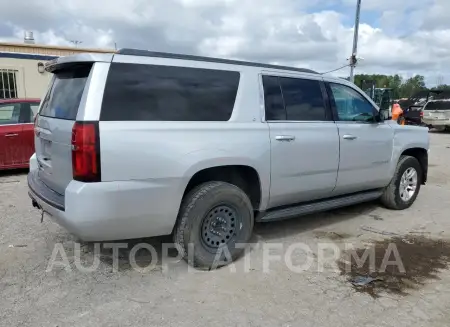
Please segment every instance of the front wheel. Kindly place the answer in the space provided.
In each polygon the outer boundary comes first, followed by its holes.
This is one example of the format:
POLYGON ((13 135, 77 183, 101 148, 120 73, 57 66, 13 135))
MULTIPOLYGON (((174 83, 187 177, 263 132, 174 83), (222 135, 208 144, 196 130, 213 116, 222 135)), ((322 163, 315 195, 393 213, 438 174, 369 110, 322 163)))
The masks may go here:
POLYGON ((413 204, 419 192, 422 181, 422 168, 419 162, 415 157, 409 156, 401 156, 396 168, 394 176, 381 197, 381 201, 384 206, 390 209, 401 210, 408 208, 413 204))
POLYGON ((190 264, 201 269, 208 269, 217 268, 230 263, 240 256, 251 236, 254 222, 252 205, 247 195, 238 187, 229 183, 212 181, 202 184, 191 191, 183 200, 179 214, 178 223, 174 235, 174 242, 186 261, 190 264))

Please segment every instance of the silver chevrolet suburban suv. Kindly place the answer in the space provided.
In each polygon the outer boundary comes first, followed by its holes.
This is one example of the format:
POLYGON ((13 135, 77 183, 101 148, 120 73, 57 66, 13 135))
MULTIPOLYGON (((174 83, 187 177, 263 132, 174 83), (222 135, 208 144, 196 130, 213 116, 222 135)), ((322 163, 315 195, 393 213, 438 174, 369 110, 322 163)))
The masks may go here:
POLYGON ((175 243, 185 257, 194 258, 190 262, 197 267, 211 267, 219 250, 235 259, 244 251, 238 244, 247 242, 251 236, 254 223, 279 220, 379 199, 387 208, 401 210, 411 206, 427 178, 429 139, 427 128, 412 126, 401 126, 386 117, 363 91, 345 80, 323 76, 311 70, 247 62, 128 49, 122 49, 113 54, 82 54, 59 58, 47 64, 46 69, 54 74, 35 121, 35 154, 32 158, 28 178, 29 192, 33 205, 80 238, 87 241, 99 241, 137 238, 173 234, 175 243))

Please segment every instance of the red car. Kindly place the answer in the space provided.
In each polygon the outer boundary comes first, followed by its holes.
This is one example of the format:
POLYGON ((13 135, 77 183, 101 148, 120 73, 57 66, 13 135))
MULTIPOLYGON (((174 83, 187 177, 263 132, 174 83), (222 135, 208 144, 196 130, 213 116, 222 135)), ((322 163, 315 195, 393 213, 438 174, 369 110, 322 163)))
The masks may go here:
POLYGON ((34 117, 39 109, 40 99, 0 99, 0 169, 28 168, 29 160, 34 152, 34 117))

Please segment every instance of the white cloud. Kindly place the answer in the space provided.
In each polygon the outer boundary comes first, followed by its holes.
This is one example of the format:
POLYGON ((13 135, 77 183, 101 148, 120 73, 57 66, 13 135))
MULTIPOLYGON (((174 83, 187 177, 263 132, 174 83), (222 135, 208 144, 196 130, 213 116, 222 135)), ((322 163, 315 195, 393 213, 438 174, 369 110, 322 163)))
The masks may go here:
MULTIPOLYGON (((344 18, 341 13, 328 10, 324 11, 314 10, 324 4, 329 5, 337 2, 326 0, 305 1, 291 0, 154 0, 150 1, 138 0, 121 1, 117 0, 83 0, 51 1, 27 0, 18 4, 0 0, 4 25, 13 26, 12 32, 6 28, 4 34, 0 24, 0 40, 22 40, 24 30, 34 30, 37 42, 67 45, 73 40, 83 41, 82 46, 114 48, 114 42, 120 47, 132 47, 163 51, 181 52, 307 67, 320 71, 327 71, 346 64, 346 59, 351 53, 353 34, 352 28, 343 24, 344 18)), ((363 0, 363 12, 378 12, 380 25, 376 27, 363 23, 360 27, 359 53, 365 60, 360 63, 357 72, 383 73, 397 73, 407 76, 417 73, 429 76, 445 75, 445 82, 450 83, 450 78, 443 69, 450 66, 450 0, 427 0, 412 2, 401 0, 363 0), (405 24, 412 16, 414 21, 405 24), (406 33, 407 37, 397 37, 406 33)), ((355 0, 341 0, 347 7, 346 12, 355 6, 355 0)), ((335 75, 346 75, 349 70, 342 70, 335 75)))

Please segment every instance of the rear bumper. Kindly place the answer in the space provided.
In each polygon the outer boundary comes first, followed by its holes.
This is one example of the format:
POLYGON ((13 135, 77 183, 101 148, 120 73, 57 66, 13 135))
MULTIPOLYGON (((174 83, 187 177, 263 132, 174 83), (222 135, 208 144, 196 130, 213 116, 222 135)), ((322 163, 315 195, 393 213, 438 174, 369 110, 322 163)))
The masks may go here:
POLYGON ((87 241, 102 241, 128 239, 166 235, 171 233, 175 224, 182 196, 173 182, 160 182, 151 180, 90 183, 83 183, 71 180, 64 193, 57 202, 49 196, 51 190, 37 186, 39 181, 36 171, 30 171, 28 178, 29 194, 32 200, 57 223, 82 240, 87 241))
POLYGON ((34 199, 35 197, 50 206, 60 211, 65 212, 64 202, 65 203, 64 195, 61 195, 53 191, 49 188, 42 182, 40 180, 38 176, 38 170, 34 170, 29 173, 27 178, 29 189, 29 195, 34 199))
POLYGON ((422 120, 426 125, 437 126, 450 126, 450 119, 434 119, 425 117, 424 116, 422 120))

